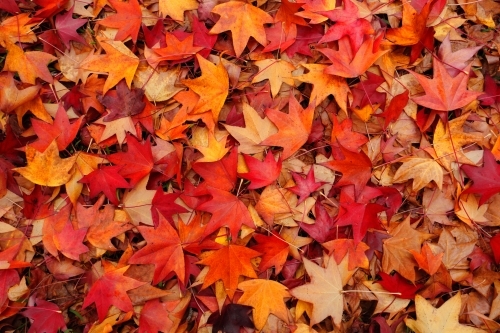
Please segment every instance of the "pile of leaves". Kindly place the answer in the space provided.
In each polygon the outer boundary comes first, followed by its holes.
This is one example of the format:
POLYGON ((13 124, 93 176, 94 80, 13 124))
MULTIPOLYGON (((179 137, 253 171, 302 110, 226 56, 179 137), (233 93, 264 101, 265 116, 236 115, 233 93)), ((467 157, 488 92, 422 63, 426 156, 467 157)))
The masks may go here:
POLYGON ((499 30, 500 4, 494 1, 436 0, 256 0, 1 0, 0 11, 0 329, 12 332, 267 332, 492 332, 500 330, 500 164, 499 30))

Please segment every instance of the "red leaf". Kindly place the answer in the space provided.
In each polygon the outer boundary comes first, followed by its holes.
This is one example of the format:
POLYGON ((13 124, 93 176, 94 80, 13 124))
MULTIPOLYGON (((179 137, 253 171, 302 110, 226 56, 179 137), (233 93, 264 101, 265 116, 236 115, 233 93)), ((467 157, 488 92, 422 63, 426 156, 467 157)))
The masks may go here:
POLYGON ((205 237, 222 227, 226 226, 230 229, 230 234, 233 239, 237 239, 239 231, 242 225, 245 225, 253 229, 255 226, 246 205, 235 196, 229 192, 217 189, 218 188, 208 187, 207 189, 212 198, 210 201, 203 203, 196 208, 200 210, 210 212, 212 216, 204 233, 204 237, 205 237))
POLYGON ((326 182, 316 182, 314 174, 314 167, 311 167, 305 179, 300 175, 296 173, 292 172, 292 175, 296 185, 287 189, 293 193, 300 196, 297 204, 298 205, 301 203, 308 197, 309 197, 312 192, 314 192, 326 182))
POLYGON ((246 155, 242 155, 250 172, 246 173, 239 174, 239 176, 250 181, 251 182, 247 189, 257 189, 271 184, 275 182, 279 176, 282 166, 282 161, 280 156, 276 162, 274 156, 269 150, 265 158, 262 162, 254 157, 246 155))
POLYGON ((415 284, 417 285, 412 284, 398 273, 396 272, 392 276, 381 271, 378 273, 382 280, 378 281, 382 286, 385 290, 395 293, 400 293, 400 295, 394 295, 397 297, 405 299, 414 299, 416 292, 422 288, 423 284, 415 284))
POLYGON ((108 16, 100 21, 99 23, 105 26, 119 29, 115 37, 115 40, 124 41, 127 37, 131 37, 135 45, 142 22, 142 15, 141 8, 137 0, 130 0, 127 2, 123 2, 120 0, 108 0, 111 5, 117 12, 116 14, 108 16))
POLYGON ((126 291, 137 288, 147 283, 141 282, 123 275, 128 270, 129 266, 127 266, 117 269, 109 262, 103 261, 103 265, 105 269, 105 273, 94 283, 84 300, 82 307, 84 309, 94 302, 97 309, 99 321, 103 321, 106 317, 109 308, 112 304, 124 312, 133 311, 132 303, 126 291))
POLYGON ((76 30, 85 24, 89 20, 83 19, 74 19, 72 18, 74 6, 64 14, 57 16, 55 20, 55 24, 57 31, 61 39, 67 48, 71 48, 70 41, 75 41, 83 44, 87 44, 84 38, 79 35, 76 30))
POLYGON ((481 167, 466 165, 462 165, 462 169, 473 182, 472 186, 471 186, 461 193, 463 194, 474 193, 480 194, 479 207, 483 204, 491 197, 495 194, 500 192, 500 167, 489 149, 483 149, 483 166, 481 167))
POLYGON ((233 148, 230 152, 230 154, 215 162, 197 162, 193 164, 192 169, 204 179, 207 186, 210 186, 221 190, 230 191, 234 188, 237 178, 237 167, 238 157, 237 148, 233 148))
POLYGON ((103 192, 106 196, 113 204, 118 205, 119 201, 116 192, 117 188, 130 188, 129 184, 119 173, 122 167, 123 166, 104 166, 99 169, 92 172, 82 178, 79 182, 89 184, 90 190, 90 197, 95 198, 99 193, 103 192))
POLYGON ((111 112, 103 118, 104 123, 129 116, 133 116, 142 112, 146 104, 142 101, 144 93, 143 89, 129 89, 125 80, 121 80, 117 85, 115 90, 108 91, 104 97, 100 98, 100 102, 111 112))
POLYGON ((59 105, 53 124, 49 124, 43 121, 34 118, 32 121, 33 128, 39 139, 30 145, 41 152, 45 151, 51 143, 55 139, 59 150, 62 151, 71 143, 78 133, 83 119, 81 116, 78 120, 70 124, 66 111, 62 105, 59 105))
POLYGON ((30 319, 32 323, 28 333, 57 333, 59 329, 65 330, 66 326, 63 315, 62 316, 61 311, 58 306, 53 303, 45 301, 46 300, 36 299, 36 306, 30 307, 26 310, 20 313, 24 316, 30 319))
POLYGON ((279 234, 273 231, 273 235, 269 236, 265 236, 260 234, 255 233, 252 237, 256 240, 258 244, 250 248, 263 254, 262 259, 259 265, 259 271, 262 272, 266 271, 268 268, 275 267, 275 274, 279 274, 281 271, 285 263, 288 256, 289 250, 289 244, 282 239, 279 234))
POLYGON ((175 272, 181 284, 184 284, 185 274, 184 254, 179 236, 176 231, 164 217, 160 215, 159 224, 157 228, 142 226, 138 226, 139 231, 146 241, 147 245, 135 253, 128 261, 130 264, 154 264, 155 268, 153 280, 153 284, 157 284, 167 278, 170 273, 175 272))
POLYGON ((360 195, 370 178, 372 165, 371 161, 366 154, 362 151, 358 153, 352 152, 346 149, 341 145, 339 145, 340 151, 345 158, 338 160, 329 161, 321 164, 331 169, 342 173, 342 178, 334 186, 339 187, 354 184, 356 196, 360 195))
POLYGON ((500 234, 496 234, 495 236, 490 239, 490 245, 492 249, 493 254, 495 261, 497 264, 500 263, 500 234))

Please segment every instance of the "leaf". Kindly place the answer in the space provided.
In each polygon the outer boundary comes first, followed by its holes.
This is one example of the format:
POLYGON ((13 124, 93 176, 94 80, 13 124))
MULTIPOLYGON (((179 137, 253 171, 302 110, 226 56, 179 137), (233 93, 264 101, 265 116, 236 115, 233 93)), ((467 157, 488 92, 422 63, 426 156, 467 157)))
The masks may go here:
POLYGON ((426 23, 431 9, 432 1, 427 1, 419 13, 413 6, 413 4, 407 2, 403 3, 402 18, 402 27, 398 28, 393 28, 386 31, 385 37, 390 43, 407 46, 416 44, 422 40, 424 35, 426 32, 426 23))
POLYGON ((31 146, 39 151, 45 151, 53 141, 56 141, 59 152, 60 151, 64 150, 73 140, 76 136, 79 130, 83 120, 81 117, 71 125, 66 111, 61 104, 60 106, 59 104, 53 124, 48 124, 45 122, 35 119, 32 120, 33 128, 39 139, 31 144, 31 146))
POLYGON ((434 75, 433 79, 429 79, 423 75, 411 72, 425 90, 425 95, 411 98, 419 105, 440 111, 451 111, 465 106, 475 100, 482 93, 467 90, 467 85, 470 68, 470 65, 454 77, 450 76, 443 64, 437 60, 433 60, 433 69, 434 75))
POLYGON ((256 41, 263 45, 267 42, 264 28, 264 24, 273 23, 272 17, 262 10, 250 4, 237 1, 229 1, 229 2, 217 5, 213 8, 212 13, 222 16, 211 29, 209 34, 219 34, 224 31, 231 30, 234 49, 237 57, 241 55, 247 44, 250 36, 254 37, 256 41), (245 12, 245 16, 240 14, 245 12))
POLYGON ((409 283, 409 281, 402 278, 400 274, 396 272, 395 274, 391 275, 387 274, 383 272, 379 272, 379 276, 383 279, 377 282, 386 290, 390 292, 395 293, 397 297, 405 299, 413 299, 417 291, 422 288, 423 284, 413 284, 409 283))
POLYGON ((90 197, 94 198, 102 192, 112 203, 118 205, 119 201, 116 193, 118 188, 130 188, 129 184, 118 172, 123 168, 120 166, 105 166, 93 171, 79 180, 80 183, 89 184, 90 190, 90 197))
POLYGON ((275 182, 279 176, 282 168, 282 161, 280 157, 278 157, 278 161, 276 161, 274 156, 270 150, 262 162, 255 158, 247 155, 243 155, 244 160, 249 172, 245 173, 240 173, 239 176, 250 181, 249 189, 255 189, 267 186, 275 182))
POLYGON ((420 251, 422 242, 434 236, 431 234, 426 234, 418 231, 411 227, 409 218, 406 218, 404 221, 395 226, 393 230, 389 231, 392 237, 383 241, 383 250, 384 254, 382 260, 382 267, 384 272, 389 273, 393 270, 395 270, 405 278, 414 283, 416 277, 414 267, 416 263, 411 251, 420 251))
POLYGON ((332 62, 332 65, 326 68, 323 73, 327 74, 336 75, 341 77, 348 78, 356 77, 361 75, 380 57, 389 51, 387 50, 379 50, 378 45, 376 46, 374 38, 369 38, 364 41, 356 52, 352 51, 351 47, 349 43, 348 37, 344 37, 339 40, 339 50, 334 50, 325 48, 318 50, 322 53, 332 62))
POLYGON ((255 225, 253 222, 247 208, 244 203, 235 196, 229 192, 208 186, 207 191, 213 197, 209 201, 204 203, 197 207, 199 210, 206 211, 212 214, 211 218, 204 233, 204 238, 220 228, 225 226, 229 227, 230 235, 233 239, 237 239, 240 228, 244 225, 251 228, 255 225))
POLYGON ((278 133, 272 135, 261 142, 262 145, 273 146, 279 146, 284 148, 281 158, 285 160, 294 154, 307 140, 311 132, 314 113, 314 104, 310 104, 306 109, 303 109, 296 99, 292 95, 289 100, 289 113, 287 114, 274 109, 266 109, 266 116, 275 124, 278 129, 278 133))
POLYGON ((462 165, 462 169, 465 173, 473 182, 472 186, 463 191, 462 194, 477 193, 480 195, 479 205, 483 204, 492 196, 500 191, 500 170, 500 166, 499 166, 490 150, 485 149, 483 152, 483 166, 481 167, 466 165, 462 165))
POLYGON ((109 161, 117 166, 122 166, 118 171, 121 176, 130 179, 130 187, 134 187, 139 181, 148 175, 153 168, 154 162, 150 142, 147 140, 140 142, 133 136, 127 133, 126 137, 127 143, 127 152, 120 152, 106 156, 109 161))
POLYGON ((417 333, 438 332, 455 332, 473 333, 486 332, 484 330, 460 324, 459 321, 459 316, 461 308, 461 293, 459 292, 437 309, 420 295, 416 295, 415 304, 417 316, 417 321, 407 317, 404 322, 408 327, 417 333))
MULTIPOLYGON (((13 44, 17 42, 26 43, 31 43, 37 40, 36 35, 31 29, 37 24, 33 22, 32 23, 28 13, 22 13, 15 16, 8 17, 0 23, 0 45, 5 47, 9 44, 13 44)), ((13 2, 15 0, 8 0, 0 3, 0 8, 11 1, 13 2)), ((20 12, 17 9, 16 12, 20 12)))
POLYGON ((240 153, 249 154, 256 154, 264 151, 265 147, 259 144, 272 135, 277 133, 277 128, 269 118, 265 117, 262 119, 256 111, 251 106, 246 103, 242 105, 244 119, 245 123, 245 127, 232 126, 224 123, 225 128, 239 143, 238 149, 240 153))
POLYGON ((287 259, 289 251, 289 245, 286 241, 282 239, 280 235, 274 232, 270 236, 266 236, 259 234, 255 233, 253 237, 258 244, 252 247, 252 249, 262 254, 261 259, 259 266, 259 272, 263 272, 270 268, 274 266, 275 268, 275 274, 279 274, 281 271, 287 259))
POLYGON ((193 170, 205 179, 205 185, 226 191, 231 191, 236 184, 237 176, 237 172, 238 152, 236 148, 233 148, 228 155, 217 161, 213 162, 197 162, 193 164, 193 170))
POLYGON ((141 100, 145 92, 141 89, 128 89, 127 85, 122 79, 116 87, 116 91, 109 91, 105 96, 100 99, 100 101, 110 112, 107 116, 103 118, 103 121, 108 122, 125 117, 137 115, 144 109, 145 105, 141 100))
POLYGON ((281 88, 283 83, 285 83, 293 88, 294 84, 294 78, 292 77, 292 73, 295 69, 295 66, 291 63, 285 60, 281 59, 277 60, 271 59, 264 59, 264 60, 255 61, 255 65, 259 67, 259 71, 256 76, 252 79, 252 83, 259 82, 267 79, 270 81, 271 93, 274 98, 279 92, 281 88))
POLYGON ((413 179, 413 191, 417 191, 421 189, 432 181, 435 182, 439 189, 442 189, 443 179, 443 169, 435 160, 427 158, 413 157, 407 157, 403 159, 403 165, 399 167, 394 176, 393 181, 395 183, 399 183, 404 182, 410 179, 413 179))
POLYGON ((141 282, 123 275, 130 266, 126 266, 117 269, 113 267, 111 263, 103 261, 103 265, 105 270, 103 275, 93 284, 85 298, 82 307, 83 310, 93 303, 95 303, 98 314, 99 321, 103 321, 106 317, 109 308, 112 304, 123 311, 133 311, 132 303, 126 291, 137 288, 145 284, 145 282, 141 282))
POLYGON ((84 38, 79 35, 76 30, 82 26, 87 23, 88 20, 84 19, 72 19, 74 8, 74 6, 64 14, 57 16, 55 20, 55 24, 57 32, 64 44, 68 50, 71 46, 70 41, 74 41, 78 42, 82 44, 87 44, 84 38))
POLYGON ((187 37, 181 41, 172 34, 166 32, 166 40, 167 46, 163 48, 156 48, 152 50, 161 57, 153 61, 158 62, 168 60, 188 60, 196 54, 203 49, 203 47, 195 46, 193 45, 194 39, 194 34, 191 34, 187 37))
POLYGON ((8 52, 2 71, 6 71, 17 72, 22 82, 28 83, 34 85, 36 82, 36 78, 40 78, 49 83, 53 83, 53 78, 47 67, 53 61, 57 60, 57 58, 47 53, 39 51, 25 52, 18 46, 10 42, 8 42, 6 47, 8 52))
POLYGON ((247 305, 253 307, 253 319, 257 330, 262 329, 266 323, 269 315, 272 313, 282 320, 288 323, 288 312, 283 299, 291 296, 286 287, 279 283, 271 280, 257 279, 249 280, 239 283, 238 288, 244 292, 237 302, 240 304, 247 305))
POLYGON ((28 333, 42 332, 47 333, 57 333, 59 329, 66 330, 66 324, 60 310, 58 306, 53 303, 40 299, 35 299, 36 306, 28 307, 25 311, 21 312, 22 315, 30 319, 32 323, 28 333))
POLYGON ((26 148, 27 167, 12 168, 12 170, 17 172, 29 180, 36 184, 47 186, 58 186, 63 185, 68 182, 72 175, 70 172, 73 167, 77 156, 75 155, 65 159, 61 159, 59 156, 59 152, 56 141, 52 141, 44 152, 40 152, 34 148, 28 145, 26 148))
POLYGON ((434 254, 430 246, 426 243, 421 247, 421 252, 414 250, 410 250, 414 257, 419 267, 425 271, 430 275, 434 275, 438 270, 442 262, 443 253, 434 254))
POLYGON ((323 163, 321 165, 342 173, 342 178, 335 184, 338 187, 349 185, 354 185, 355 193, 358 197, 366 185, 371 176, 372 163, 368 157, 364 152, 352 152, 339 145, 340 150, 344 158, 339 160, 334 160, 323 163))
POLYGON ((347 254, 348 258, 348 270, 355 270, 357 267, 367 269, 369 266, 369 261, 365 253, 370 247, 365 243, 361 242, 357 243, 353 240, 349 239, 335 239, 322 244, 329 252, 333 257, 339 265, 347 254))
POLYGON ((203 282, 202 289, 206 288, 219 280, 222 280, 227 294, 232 299, 237 288, 239 276, 243 275, 252 278, 258 278, 250 261, 250 259, 254 258, 260 255, 260 253, 251 249, 241 246, 230 244, 214 252, 197 263, 202 265, 209 266, 209 271, 203 282))
POLYGON ((39 91, 40 86, 33 86, 22 89, 18 89, 13 78, 12 73, 2 73, 0 76, 0 109, 2 112, 9 113, 13 111, 20 106, 30 101, 36 97, 39 91))
POLYGON ((219 114, 228 94, 229 82, 228 74, 221 61, 218 65, 215 65, 211 62, 198 55, 196 57, 203 75, 193 80, 182 80, 181 82, 200 96, 200 98, 192 112, 196 114, 202 113, 207 111, 211 111, 213 116, 214 121, 218 121, 219 114))
POLYGON ((480 46, 467 48, 463 48, 454 52, 452 51, 452 47, 450 41, 450 35, 448 34, 443 41, 438 51, 438 56, 445 66, 450 76, 454 77, 467 67, 467 63, 476 53, 481 48, 480 46))
POLYGON ((306 198, 310 196, 311 193, 319 189, 325 182, 315 182, 314 168, 312 166, 307 174, 305 179, 297 173, 292 173, 292 176, 296 184, 295 186, 287 188, 290 191, 299 196, 298 204, 302 203, 306 198))
POLYGON ((335 100, 342 110, 347 111, 347 101, 350 90, 344 78, 334 75, 325 74, 325 70, 329 66, 321 64, 301 64, 301 66, 307 69, 308 73, 292 77, 295 79, 304 82, 309 83, 313 85, 313 89, 310 95, 310 100, 315 101, 318 105, 324 101, 329 95, 334 95, 335 100))
POLYGON ((119 0, 107 0, 111 6, 115 9, 117 13, 106 17, 98 23, 108 27, 119 29, 114 39, 117 41, 125 41, 126 38, 130 37, 135 44, 137 41, 138 34, 142 23, 142 15, 141 8, 137 0, 130 0, 126 3, 119 0))
POLYGON ((154 263, 155 268, 153 284, 157 284, 167 278, 171 272, 175 272, 181 284, 184 284, 185 277, 184 256, 180 238, 176 231, 161 214, 160 216, 159 225, 155 228, 144 226, 138 226, 139 231, 147 243, 145 247, 136 252, 128 261, 131 264, 149 264, 154 263))
POLYGON ((290 292, 293 296, 299 299, 313 304, 313 308, 311 318, 311 325, 318 323, 329 316, 332 318, 333 322, 336 326, 340 325, 342 318, 344 297, 343 296, 343 284, 341 274, 335 260, 332 259, 328 260, 327 267, 323 268, 317 265, 304 257, 303 261, 304 266, 311 279, 311 282, 293 289, 290 292))
POLYGON ((181 22, 184 18, 184 12, 187 11, 194 10, 198 8, 199 4, 196 0, 159 0, 159 15, 170 16, 173 20, 181 22))
POLYGON ((92 54, 80 63, 80 68, 95 72, 108 72, 108 78, 107 78, 103 88, 103 94, 107 94, 108 90, 115 86, 124 78, 129 88, 130 88, 135 73, 139 64, 139 59, 121 42, 103 41, 99 43, 106 52, 106 55, 96 55, 92 54))

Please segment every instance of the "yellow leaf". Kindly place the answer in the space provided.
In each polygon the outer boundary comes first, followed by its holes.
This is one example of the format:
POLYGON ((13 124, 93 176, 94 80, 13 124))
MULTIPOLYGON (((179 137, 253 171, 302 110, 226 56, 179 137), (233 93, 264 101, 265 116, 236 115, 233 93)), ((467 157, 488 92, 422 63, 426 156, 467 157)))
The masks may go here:
POLYGON ((78 155, 75 155, 66 159, 62 159, 59 157, 59 153, 55 139, 43 153, 41 153, 34 148, 28 145, 26 148, 27 167, 14 168, 13 170, 19 173, 33 183, 45 186, 58 186, 66 184, 72 176, 71 170, 78 155))

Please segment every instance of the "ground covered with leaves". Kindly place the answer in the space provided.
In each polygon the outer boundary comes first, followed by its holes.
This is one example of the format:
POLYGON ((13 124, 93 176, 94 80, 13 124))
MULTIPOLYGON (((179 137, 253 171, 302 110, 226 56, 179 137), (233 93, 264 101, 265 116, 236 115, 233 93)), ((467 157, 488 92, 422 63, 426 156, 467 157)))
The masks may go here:
POLYGON ((499 26, 500 4, 494 1, 436 0, 284 0, 232 1, 221 0, 1 0, 0 9, 0 330, 8 332, 301 332, 491 332, 500 331, 500 167, 499 26))

